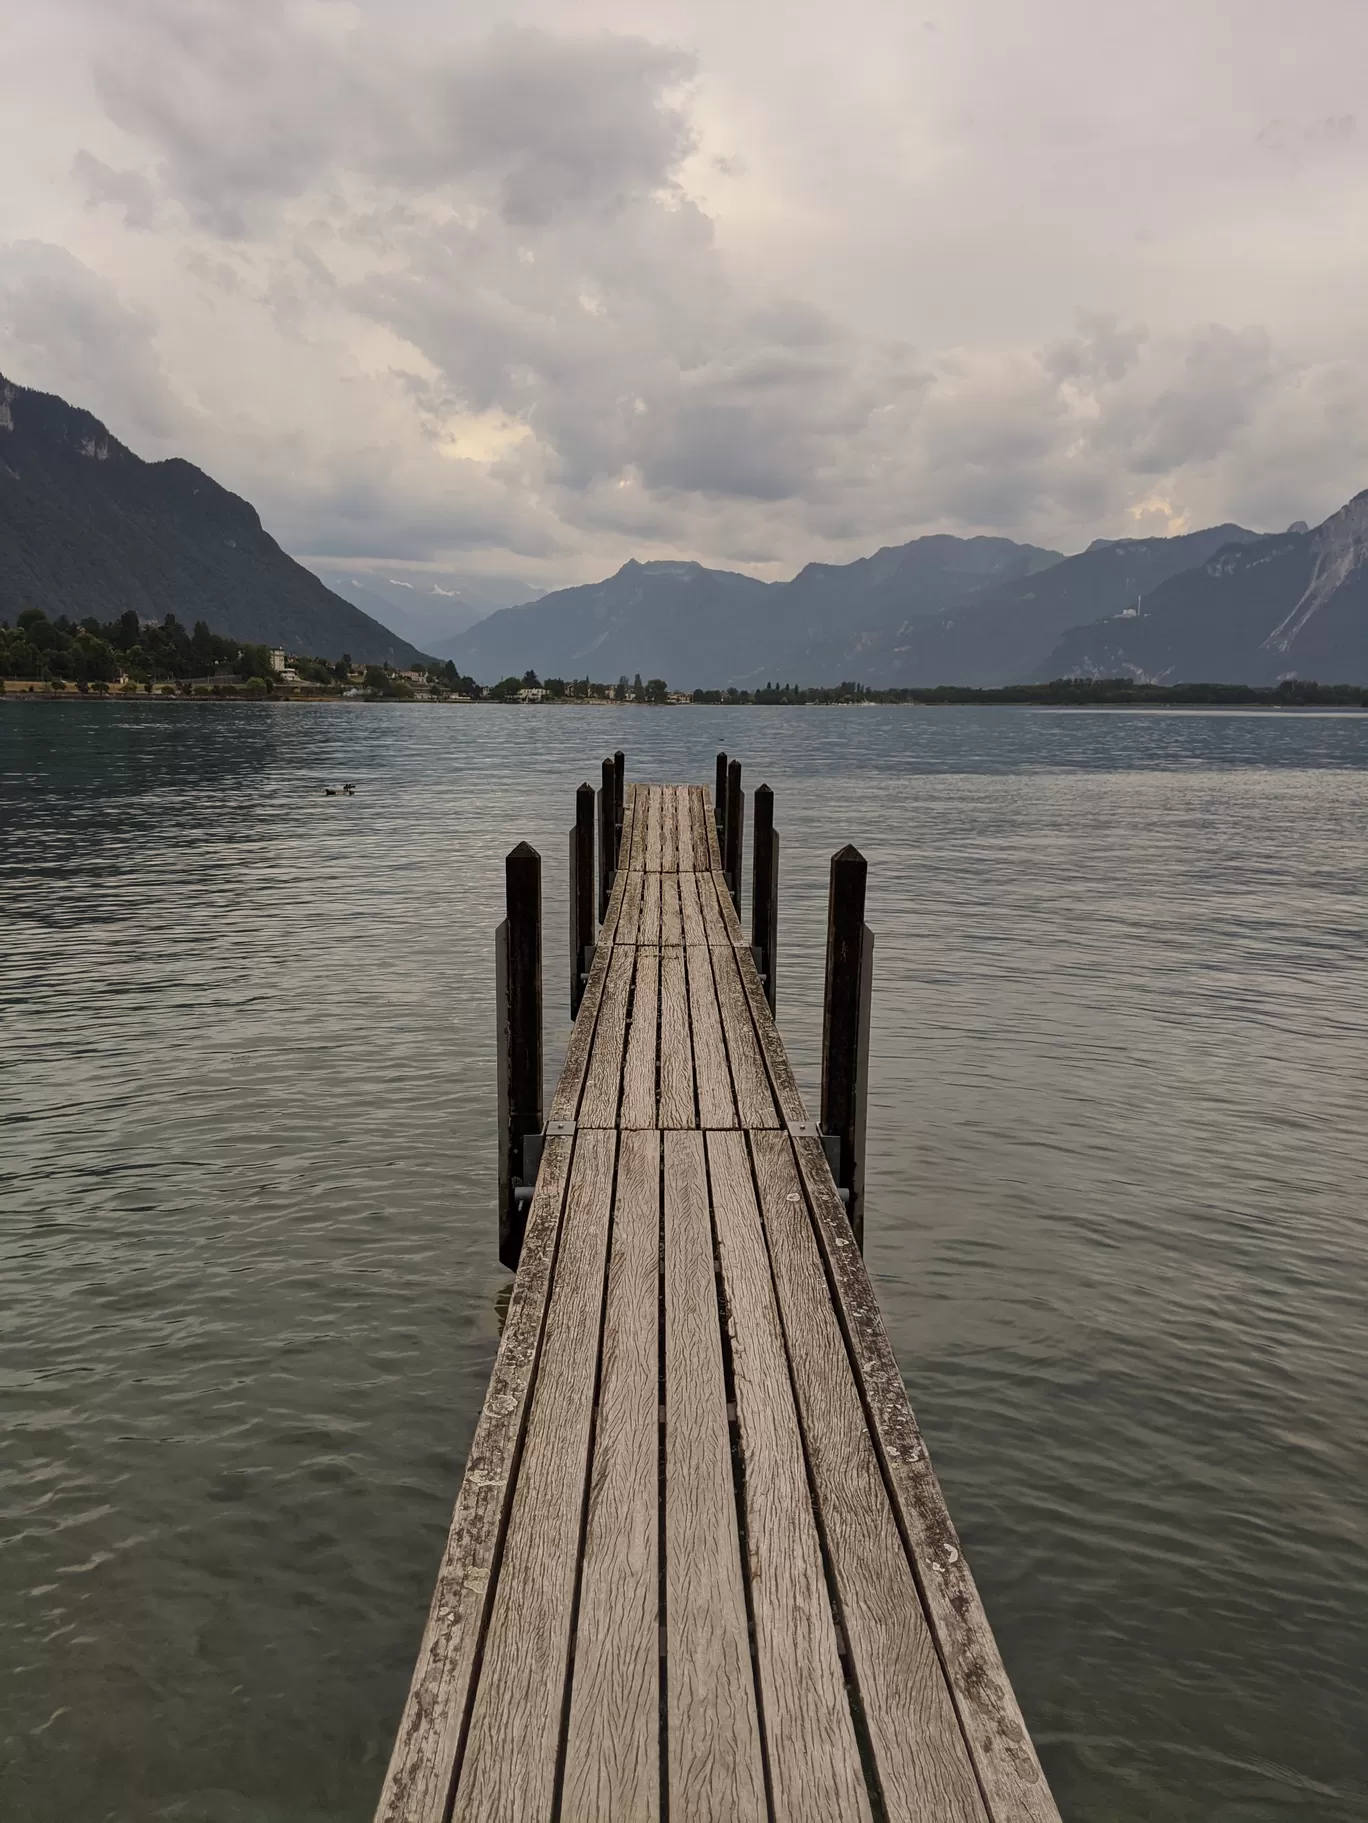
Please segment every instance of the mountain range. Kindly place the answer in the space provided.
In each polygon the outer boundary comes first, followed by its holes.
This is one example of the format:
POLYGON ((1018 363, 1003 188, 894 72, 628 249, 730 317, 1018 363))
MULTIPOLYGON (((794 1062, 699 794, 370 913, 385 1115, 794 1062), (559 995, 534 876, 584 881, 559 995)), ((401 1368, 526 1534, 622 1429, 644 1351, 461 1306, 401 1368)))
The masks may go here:
POLYGON ((486 683, 528 671, 568 678, 664 677, 675 688, 859 682, 885 686, 992 686, 1073 676, 1125 676, 1148 682, 1368 682, 1368 491, 1313 529, 1299 521, 1282 534, 1260 534, 1231 523, 1170 537, 1099 540, 1075 556, 999 537, 928 535, 845 564, 809 563, 790 581, 773 583, 688 561, 628 561, 611 577, 511 605, 522 586, 501 578, 434 575, 408 566, 397 577, 320 562, 335 589, 281 551, 251 506, 184 460, 142 462, 87 411, 0 378, 0 621, 36 606, 52 617, 112 619, 131 608, 145 619, 205 620, 214 633, 310 655, 407 666, 434 652, 486 683))
POLYGON ((422 657, 414 646, 334 592, 279 548, 252 507, 185 460, 145 462, 120 443, 96 417, 55 397, 17 386, 0 375, 0 620, 12 621, 27 607, 39 608, 49 617, 114 619, 130 608, 146 621, 173 615, 188 627, 202 618, 216 634, 315 656, 408 666, 422 657))

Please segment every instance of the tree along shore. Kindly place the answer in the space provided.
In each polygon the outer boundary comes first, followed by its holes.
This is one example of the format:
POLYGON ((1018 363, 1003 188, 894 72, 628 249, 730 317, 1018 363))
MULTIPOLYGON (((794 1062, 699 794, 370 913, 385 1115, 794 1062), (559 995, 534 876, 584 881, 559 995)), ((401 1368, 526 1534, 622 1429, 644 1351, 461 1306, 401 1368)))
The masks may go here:
POLYGON ((438 700, 507 703, 578 703, 748 705, 978 705, 985 706, 1368 707, 1368 685, 1321 685, 1312 680, 1289 679, 1272 688, 1220 683, 1153 684, 1126 678, 1074 678, 985 689, 947 685, 880 690, 851 680, 830 686, 782 685, 672 692, 663 678, 621 677, 614 683, 539 677, 532 669, 486 688, 459 672, 453 662, 433 659, 409 671, 301 656, 214 635, 201 620, 189 632, 170 615, 161 623, 144 622, 129 611, 113 622, 56 620, 32 608, 21 613, 15 628, 0 622, 0 677, 6 695, 191 696, 211 699, 360 697, 375 700, 438 700))

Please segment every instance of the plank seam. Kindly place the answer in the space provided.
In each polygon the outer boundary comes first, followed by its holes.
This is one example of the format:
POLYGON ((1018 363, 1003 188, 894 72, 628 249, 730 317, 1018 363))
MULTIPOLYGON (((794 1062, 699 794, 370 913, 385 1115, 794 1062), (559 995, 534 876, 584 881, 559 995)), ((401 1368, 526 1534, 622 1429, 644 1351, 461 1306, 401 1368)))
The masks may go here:
POLYGON ((748 1650, 755 1701, 761 1763, 767 1813, 772 1823, 777 1823, 763 1692, 759 1663, 750 1550, 744 1487, 745 1469, 738 1417, 730 1315, 727 1306, 719 1236, 713 1194, 713 1165, 706 1143, 703 1148, 717 1315, 719 1326, 735 1514, 747 1624, 748 1650))
POLYGON ((614 1141, 613 1179, 610 1191, 599 1317, 588 1447, 582 1494, 566 1662, 552 1792, 551 1821, 557 1823, 561 1817, 569 1736, 577 1640, 591 1496, 598 1431, 602 1383, 604 1339, 615 1230, 621 1144, 620 1135, 614 1141))

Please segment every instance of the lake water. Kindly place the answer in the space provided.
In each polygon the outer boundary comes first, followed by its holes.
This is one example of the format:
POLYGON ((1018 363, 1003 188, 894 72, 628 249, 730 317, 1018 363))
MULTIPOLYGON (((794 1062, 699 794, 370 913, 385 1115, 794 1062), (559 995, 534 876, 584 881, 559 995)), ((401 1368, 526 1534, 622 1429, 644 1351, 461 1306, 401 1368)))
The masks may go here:
POLYGON ((826 857, 848 839, 868 853, 876 946, 867 1252, 900 1361, 1016 1687, 1068 1823, 1357 1823, 1368 1813, 1368 1419, 1368 1118, 1368 720, 1356 716, 920 710, 575 710, 66 703, 0 710, 4 829, 0 855, 0 1815, 15 1822, 364 1823, 373 1807, 498 1333, 492 951, 506 849, 525 836, 545 855, 549 1072, 565 1046, 565 853, 575 785, 621 744, 631 777, 710 781, 718 745, 774 787, 783 845, 778 1012, 809 1093, 817 1061, 826 857))

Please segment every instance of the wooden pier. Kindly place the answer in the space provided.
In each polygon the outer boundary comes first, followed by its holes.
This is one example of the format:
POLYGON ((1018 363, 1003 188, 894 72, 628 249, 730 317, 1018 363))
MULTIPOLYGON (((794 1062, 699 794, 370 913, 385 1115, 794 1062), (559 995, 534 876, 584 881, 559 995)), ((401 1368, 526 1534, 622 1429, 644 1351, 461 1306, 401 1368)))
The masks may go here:
POLYGON ((962 1823, 1059 1823, 907 1398, 858 1246, 870 945, 862 926, 864 861, 851 849, 833 860, 822 1132, 802 1104, 773 1018, 778 843, 769 793, 757 803, 756 945, 738 920, 740 768, 719 756, 723 830, 703 788, 623 786, 621 763, 606 762, 600 800, 582 786, 572 841, 571 1001, 579 1010, 547 1119, 540 1120, 539 934, 539 859, 527 848, 509 856, 509 922, 501 943, 504 1151, 500 1248, 518 1272, 379 1808, 376 1823, 833 1823, 845 1819, 962 1823), (596 940, 585 922, 602 905, 596 940))

